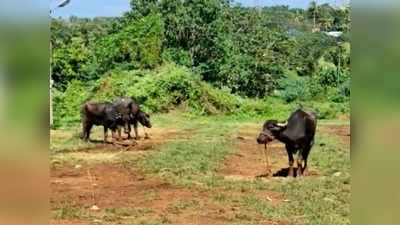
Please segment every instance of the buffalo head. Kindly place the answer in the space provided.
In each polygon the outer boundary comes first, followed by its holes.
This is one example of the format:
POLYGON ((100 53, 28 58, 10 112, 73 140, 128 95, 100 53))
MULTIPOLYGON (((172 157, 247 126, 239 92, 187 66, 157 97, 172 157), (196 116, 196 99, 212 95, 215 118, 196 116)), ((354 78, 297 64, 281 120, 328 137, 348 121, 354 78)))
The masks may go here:
POLYGON ((282 131, 286 128, 287 124, 285 123, 278 123, 278 121, 276 120, 269 120, 264 123, 262 132, 259 135, 257 139, 257 143, 260 144, 267 144, 267 143, 272 141, 277 138, 282 131))
POLYGON ((152 127, 150 120, 150 115, 144 112, 140 111, 136 116, 137 121, 144 126, 150 128, 152 127))

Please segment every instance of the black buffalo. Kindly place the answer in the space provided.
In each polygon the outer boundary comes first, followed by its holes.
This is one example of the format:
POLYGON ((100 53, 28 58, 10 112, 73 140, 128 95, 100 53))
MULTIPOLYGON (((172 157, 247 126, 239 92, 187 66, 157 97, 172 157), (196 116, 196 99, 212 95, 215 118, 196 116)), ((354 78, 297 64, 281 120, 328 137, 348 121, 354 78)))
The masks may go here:
POLYGON ((305 173, 307 166, 307 159, 310 151, 314 143, 314 139, 317 123, 317 119, 315 113, 301 110, 303 109, 299 109, 291 114, 287 122, 281 125, 277 120, 269 120, 264 123, 262 131, 257 139, 258 144, 266 144, 272 140, 277 139, 285 144, 289 161, 289 171, 288 176, 293 176, 294 174, 293 168, 294 160, 293 156, 298 150, 297 164, 298 166, 297 171, 297 175, 301 176, 305 173))
POLYGON ((144 126, 145 127, 151 128, 152 126, 150 120, 150 115, 146 113, 141 110, 139 105, 131 98, 127 97, 123 97, 115 100, 113 103, 119 112, 120 112, 124 115, 129 114, 129 121, 125 130, 125 134, 126 132, 128 136, 128 138, 131 138, 131 126, 129 125, 133 124, 134 128, 135 138, 137 139, 139 138, 138 131, 138 122, 144 126))
POLYGON ((129 115, 124 115, 118 111, 114 104, 108 102, 100 103, 92 102, 90 101, 83 104, 81 109, 82 129, 83 130, 82 137, 86 140, 90 140, 90 134, 91 130, 94 125, 102 125, 104 128, 104 142, 107 142, 108 132, 109 128, 112 132, 113 142, 115 139, 115 131, 117 130, 118 126, 125 125, 129 119, 129 115))

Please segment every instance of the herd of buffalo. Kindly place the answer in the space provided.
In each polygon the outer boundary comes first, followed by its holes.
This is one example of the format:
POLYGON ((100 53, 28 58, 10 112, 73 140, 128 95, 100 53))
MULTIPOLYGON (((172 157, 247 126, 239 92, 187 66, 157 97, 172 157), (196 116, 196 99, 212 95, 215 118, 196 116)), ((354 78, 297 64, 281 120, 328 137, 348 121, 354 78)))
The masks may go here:
MULTIPOLYGON (((299 109, 292 113, 285 123, 280 123, 276 120, 267 120, 263 125, 262 131, 257 138, 257 144, 264 144, 266 149, 268 143, 276 139, 285 144, 286 150, 288 155, 289 167, 288 176, 294 176, 294 154, 298 153, 297 160, 297 168, 296 175, 300 176, 305 173, 307 166, 307 159, 314 142, 314 138, 316 130, 317 122, 315 113, 299 109)), ((107 142, 109 128, 112 133, 113 144, 117 138, 119 141, 122 137, 120 132, 122 127, 130 140, 131 136, 131 124, 134 126, 135 139, 139 139, 138 128, 138 122, 145 127, 151 128, 150 116, 141 110, 140 106, 130 97, 120 97, 111 102, 106 102, 100 103, 89 101, 83 104, 81 109, 82 129, 82 138, 89 141, 91 129, 95 125, 99 125, 104 127, 104 142, 107 142), (118 130, 118 137, 115 136, 118 130)))
POLYGON ((95 125, 100 125, 104 127, 104 142, 107 143, 108 129, 111 129, 113 141, 116 140, 115 133, 118 129, 118 139, 122 139, 120 127, 124 127, 124 131, 128 136, 129 140, 131 137, 131 123, 134 127, 135 138, 138 139, 139 137, 137 128, 139 123, 146 127, 151 128, 150 116, 141 110, 139 105, 132 100, 134 99, 127 97, 122 97, 110 102, 98 103, 90 101, 83 104, 81 111, 82 127, 82 138, 89 141, 91 129, 95 125))

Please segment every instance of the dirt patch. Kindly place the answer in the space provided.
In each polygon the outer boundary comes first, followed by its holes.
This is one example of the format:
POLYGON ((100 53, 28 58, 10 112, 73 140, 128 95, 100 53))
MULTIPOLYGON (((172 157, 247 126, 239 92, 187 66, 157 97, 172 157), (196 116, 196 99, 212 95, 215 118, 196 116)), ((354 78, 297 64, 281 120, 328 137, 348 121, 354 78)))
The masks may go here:
POLYGON ((133 169, 128 169, 116 165, 98 164, 90 167, 72 168, 59 168, 51 171, 51 196, 50 201, 53 209, 55 209, 61 204, 68 202, 69 206, 82 208, 88 212, 94 204, 102 210, 108 208, 140 208, 149 209, 148 214, 155 218, 164 218, 168 211, 171 204, 175 201, 187 201, 198 198, 203 194, 201 193, 173 186, 158 179, 144 176, 133 169))
POLYGON ((50 225, 86 225, 90 223, 86 222, 85 222, 77 220, 50 220, 50 225))
MULTIPOLYGON (((256 138, 259 133, 259 128, 253 125, 249 125, 241 128, 237 136, 233 137, 235 143, 239 150, 239 152, 228 157, 223 163, 219 170, 219 174, 223 175, 226 179, 235 180, 253 180, 257 178, 264 178, 273 176, 276 177, 286 177, 288 174, 288 158, 284 144, 277 141, 268 144, 268 150, 271 173, 267 177, 267 174, 263 152, 264 146, 256 144, 256 138)), ((314 176, 318 175, 317 171, 309 168, 307 176, 314 176)))
POLYGON ((51 171, 51 202, 63 202, 65 201, 72 202, 78 206, 90 207, 96 205, 101 208, 117 207, 128 207, 134 205, 138 205, 145 206, 147 201, 146 197, 153 193, 151 192, 162 190, 163 192, 161 196, 168 196, 172 198, 174 194, 178 194, 185 196, 186 193, 181 193, 178 188, 173 188, 169 185, 158 180, 144 177, 139 172, 119 166, 115 165, 100 164, 88 167, 55 169, 51 171))
MULTIPOLYGON (((90 213, 93 205, 100 207, 99 214, 104 213, 104 209, 115 208, 146 209, 141 218, 152 218, 172 224, 206 224, 213 225, 244 221, 255 221, 259 224, 270 224, 262 216, 238 203, 228 204, 222 204, 212 198, 216 194, 224 194, 229 199, 234 198, 238 199, 250 195, 275 205, 280 203, 283 198, 280 194, 264 191, 241 192, 222 189, 216 189, 211 192, 194 188, 188 188, 178 187, 162 181, 155 177, 145 176, 133 168, 126 168, 116 165, 100 164, 85 166, 79 168, 67 167, 54 169, 50 171, 51 203, 53 211, 67 202, 70 207, 75 207, 90 213)), ((83 221, 75 220, 53 220, 50 224, 85 224, 83 221)))
POLYGON ((351 144, 351 133, 350 126, 348 125, 323 125, 325 126, 321 126, 320 129, 321 131, 335 136, 338 137, 339 141, 346 146, 346 149, 349 149, 351 144))
POLYGON ((111 136, 110 134, 107 143, 103 143, 103 132, 99 129, 94 129, 90 142, 84 142, 77 137, 78 131, 52 131, 51 136, 51 140, 56 140, 57 144, 53 145, 54 150, 59 154, 87 153, 89 154, 108 153, 116 153, 122 151, 139 152, 144 152, 158 149, 159 146, 169 141, 179 139, 189 139, 192 133, 185 130, 179 130, 171 128, 154 128, 150 129, 145 129, 149 137, 145 137, 142 129, 140 129, 140 139, 128 139, 124 133, 122 140, 117 140, 114 145, 111 141, 111 136))

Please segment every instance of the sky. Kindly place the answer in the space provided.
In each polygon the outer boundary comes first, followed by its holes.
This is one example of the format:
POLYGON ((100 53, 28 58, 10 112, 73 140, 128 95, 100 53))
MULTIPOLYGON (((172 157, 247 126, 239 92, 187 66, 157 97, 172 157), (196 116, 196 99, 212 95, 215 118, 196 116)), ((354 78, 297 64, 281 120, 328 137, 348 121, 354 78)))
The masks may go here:
MULTIPOLYGON (((129 0, 71 0, 70 4, 69 4, 63 8, 59 8, 53 11, 52 16, 55 17, 60 17, 67 18, 73 15, 80 17, 88 17, 92 18, 98 16, 110 17, 117 16, 121 16, 122 14, 130 9, 129 0)), ((302 8, 306 8, 311 0, 236 0, 234 1, 241 4, 244 6, 254 6, 257 4, 263 6, 284 5, 288 5, 291 7, 302 8)), ((320 4, 325 3, 329 3, 335 5, 340 5, 349 0, 316 0, 320 4)), ((50 8, 53 9, 57 3, 62 0, 50 0, 50 8)))

